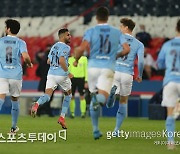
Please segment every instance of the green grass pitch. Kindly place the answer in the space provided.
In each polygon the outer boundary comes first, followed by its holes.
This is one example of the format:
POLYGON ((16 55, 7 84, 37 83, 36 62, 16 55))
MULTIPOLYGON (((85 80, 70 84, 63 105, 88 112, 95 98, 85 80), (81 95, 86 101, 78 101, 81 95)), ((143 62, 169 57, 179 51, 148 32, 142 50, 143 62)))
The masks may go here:
MULTIPOLYGON (((122 138, 112 138, 111 140, 107 140, 107 131, 112 131, 114 127, 115 123, 115 118, 110 118, 100 117, 100 129, 103 133, 103 137, 98 140, 94 140, 92 136, 92 130, 91 121, 89 117, 84 119, 79 118, 71 119, 67 118, 66 121, 68 127, 67 134, 67 140, 65 141, 58 137, 58 131, 62 129, 57 123, 58 117, 50 118, 46 116, 39 117, 35 118, 31 118, 30 116, 20 116, 18 124, 20 130, 18 134, 22 133, 28 135, 28 133, 57 133, 57 142, 49 141, 45 143, 41 141, 34 141, 34 144, 27 140, 27 143, 0 143, 0 154, 52 154, 90 154, 128 154, 169 154, 171 153, 176 154, 180 154, 180 145, 178 145, 176 150, 172 152, 167 150, 165 145, 160 145, 162 141, 166 141, 166 138, 158 137, 154 137, 151 139, 146 139, 143 137, 131 137, 127 139, 122 138), (155 141, 159 141, 159 145, 154 144, 155 141)), ((164 128, 165 122, 164 120, 160 121, 156 120, 150 120, 143 118, 126 118, 121 129, 125 131, 153 132, 162 131, 164 128)), ((0 134, 3 134, 7 140, 6 135, 11 125, 11 115, 0 115, 0 134)), ((180 121, 176 121, 176 131, 180 131, 180 121)), ((176 140, 180 144, 180 138, 176 136, 176 140)))

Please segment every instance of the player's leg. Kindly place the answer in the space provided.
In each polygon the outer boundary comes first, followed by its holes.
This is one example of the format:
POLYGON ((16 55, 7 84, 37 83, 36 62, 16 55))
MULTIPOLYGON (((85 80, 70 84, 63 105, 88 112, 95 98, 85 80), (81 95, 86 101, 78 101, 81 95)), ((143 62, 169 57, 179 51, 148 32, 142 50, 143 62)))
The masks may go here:
POLYGON ((97 103, 101 105, 101 106, 105 105, 107 99, 109 95, 112 85, 114 74, 112 70, 108 69, 102 69, 101 72, 101 74, 98 79, 97 86, 98 90, 98 94, 96 95, 97 103))
POLYGON ((114 79, 111 90, 109 96, 107 100, 106 107, 108 108, 112 108, 114 106, 116 98, 116 95, 119 95, 120 91, 120 81, 121 83, 120 79, 119 75, 120 77, 120 72, 118 72, 116 71, 114 75, 114 79))
POLYGON ((64 91, 65 96, 63 102, 62 107, 61 114, 58 120, 58 122, 62 127, 63 129, 67 129, 67 127, 65 123, 65 115, 67 114, 70 103, 72 97, 71 86, 71 80, 67 77, 62 77, 62 78, 60 77, 58 81, 59 83, 59 84, 64 91))
POLYGON ((92 119, 93 133, 94 139, 99 139, 102 135, 103 134, 99 131, 98 124, 99 110, 99 106, 98 109, 94 110, 93 105, 93 104, 97 102, 96 98, 97 86, 96 88, 98 78, 100 75, 100 69, 98 68, 89 68, 88 71, 88 82, 89 90, 91 93, 90 111, 91 121, 92 119))
POLYGON ((11 108, 12 122, 12 126, 10 131, 11 133, 15 133, 20 129, 17 126, 18 119, 19 115, 20 105, 18 100, 19 98, 22 87, 22 80, 17 80, 9 79, 9 89, 11 97, 12 109, 11 108))
MULTIPOLYGON (((173 115, 174 119, 177 119, 180 115, 180 97, 177 101, 177 102, 173 111, 173 115)), ((179 91, 179 93, 180 93, 180 92, 179 91)))
POLYGON ((77 85, 76 79, 74 78, 71 79, 72 85, 72 98, 70 104, 70 118, 74 118, 75 116, 75 106, 76 106, 75 102, 75 98, 74 97, 77 85))
POLYGON ((6 94, 9 93, 9 84, 8 79, 0 78, 0 86, 1 84, 0 89, 0 110, 1 110, 5 100, 6 94))
POLYGON ((0 94, 0 111, 2 109, 2 105, 3 105, 5 100, 6 94, 0 94))
POLYGON ((120 99, 119 106, 118 110, 116 114, 116 125, 114 131, 117 132, 118 132, 118 131, 120 128, 127 114, 127 108, 128 96, 120 96, 120 99))
POLYGON ((32 117, 35 117, 38 109, 39 107, 39 105, 41 105, 49 101, 51 96, 53 93, 53 92, 57 87, 57 85, 55 77, 51 75, 48 75, 47 77, 46 88, 45 92, 33 105, 31 109, 31 113, 32 117))
POLYGON ((162 105, 163 106, 167 107, 167 116, 165 125, 167 132, 168 148, 169 149, 173 149, 175 148, 174 141, 174 136, 171 134, 174 134, 175 128, 175 120, 173 116, 173 111, 177 101, 179 93, 178 92, 178 88, 180 88, 178 83, 169 82, 168 84, 164 86, 163 92, 163 96, 162 105))
POLYGON ((84 78, 79 78, 78 81, 79 84, 77 85, 78 87, 78 91, 80 95, 80 105, 81 117, 84 118, 85 118, 86 110, 86 101, 84 95, 84 90, 85 92, 84 85, 85 83, 84 78))
POLYGON ((127 114, 127 109, 128 97, 131 93, 132 88, 133 76, 125 73, 119 72, 118 76, 119 78, 119 82, 120 88, 116 91, 119 92, 120 96, 119 106, 116 116, 116 123, 115 130, 113 131, 117 132, 120 128, 127 114))

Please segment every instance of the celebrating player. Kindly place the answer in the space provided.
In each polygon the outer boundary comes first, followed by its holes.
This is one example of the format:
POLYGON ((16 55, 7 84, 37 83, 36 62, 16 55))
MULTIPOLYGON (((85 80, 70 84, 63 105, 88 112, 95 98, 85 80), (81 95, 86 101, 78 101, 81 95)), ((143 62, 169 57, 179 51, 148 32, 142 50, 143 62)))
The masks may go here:
POLYGON ((27 65, 28 67, 32 67, 33 65, 31 62, 29 55, 27 52, 27 47, 25 41, 22 40, 15 36, 19 33, 20 28, 20 24, 17 20, 9 19, 5 21, 6 28, 5 26, 5 32, 7 36, 0 38, 0 90, 0 110, 1 110, 6 94, 10 93, 11 97, 12 108, 11 112, 12 116, 12 126, 10 132, 12 133, 16 133, 19 129, 17 125, 18 118, 19 114, 19 103, 18 101, 22 87, 22 74, 21 56, 23 57, 24 61, 27 65))
POLYGON ((51 96, 53 92, 57 87, 59 84, 64 91, 65 95, 63 102, 61 114, 58 120, 58 123, 63 127, 61 128, 67 129, 65 122, 65 115, 67 112, 71 99, 72 96, 71 91, 71 82, 70 78, 74 77, 73 76, 68 70, 68 59, 70 51, 70 46, 66 45, 69 43, 70 43, 71 36, 68 30, 68 29, 63 28, 59 30, 58 34, 59 38, 59 42, 53 45, 48 56, 48 61, 47 61, 50 65, 47 78, 45 94, 38 99, 37 102, 36 101, 32 107, 31 111, 31 115, 35 118, 39 105, 45 104, 44 103, 49 101, 51 96))
POLYGON ((162 104, 160 105, 167 107, 166 129, 167 130, 168 142, 168 149, 175 149, 174 137, 175 136, 170 134, 174 134, 175 128, 175 118, 179 117, 180 111, 180 102, 177 100, 180 99, 180 20, 178 20, 176 27, 177 35, 176 37, 170 40, 163 45, 159 54, 157 62, 158 66, 158 68, 162 69, 165 68, 166 70, 164 79, 163 84, 164 87, 163 92, 163 97, 162 104))
POLYGON ((142 76, 144 64, 144 45, 138 40, 134 37, 132 36, 132 32, 135 26, 135 23, 130 19, 126 18, 122 18, 120 21, 120 27, 121 31, 125 34, 125 38, 127 41, 130 47, 130 53, 124 57, 118 58, 117 54, 117 58, 115 70, 114 80, 112 89, 106 105, 109 108, 114 106, 114 103, 117 95, 120 95, 119 108, 116 115, 116 126, 114 131, 117 132, 119 129, 126 115, 127 109, 128 96, 131 94, 132 86, 134 71, 134 62, 137 55, 138 57, 138 75, 135 79, 136 81, 141 82, 142 80, 142 76))
POLYGON ((90 56, 88 64, 88 81, 89 89, 92 95, 92 97, 90 107, 90 113, 92 121, 93 129, 93 133, 94 139, 99 139, 102 135, 98 127, 99 106, 105 104, 107 98, 108 98, 109 94, 112 84, 114 74, 113 70, 114 70, 116 55, 120 48, 121 44, 123 49, 122 48, 121 56, 128 54, 130 50, 129 46, 126 42, 122 33, 117 29, 107 24, 109 13, 108 9, 105 7, 101 7, 97 9, 96 15, 97 23, 99 24, 87 30, 84 35, 83 40, 81 44, 77 49, 76 47, 76 58, 78 63, 78 59, 82 56, 84 51, 89 47, 90 47, 90 56))

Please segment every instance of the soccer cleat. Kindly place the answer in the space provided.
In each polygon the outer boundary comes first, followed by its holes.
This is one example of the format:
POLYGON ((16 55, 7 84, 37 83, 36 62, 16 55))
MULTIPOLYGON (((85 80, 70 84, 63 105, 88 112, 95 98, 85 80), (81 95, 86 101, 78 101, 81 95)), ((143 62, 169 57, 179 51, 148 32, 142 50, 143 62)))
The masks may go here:
POLYGON ((64 119, 61 115, 58 120, 58 122, 62 127, 63 129, 67 129, 65 122, 65 117, 64 119))
POLYGON ((114 106, 115 100, 115 93, 117 89, 117 87, 115 84, 111 89, 110 94, 107 101, 106 106, 108 108, 112 108, 114 106))
POLYGON ((102 133, 98 130, 99 131, 94 131, 93 134, 95 140, 100 139, 98 138, 102 137, 102 133))
POLYGON ((19 131, 19 127, 17 125, 16 128, 11 127, 10 132, 10 134, 15 134, 19 131))
POLYGON ((39 104, 35 102, 36 103, 33 103, 31 110, 31 115, 34 119, 36 116, 37 112, 39 105, 39 104))
POLYGON ((179 99, 173 111, 173 118, 176 119, 179 117, 180 113, 180 101, 179 99))

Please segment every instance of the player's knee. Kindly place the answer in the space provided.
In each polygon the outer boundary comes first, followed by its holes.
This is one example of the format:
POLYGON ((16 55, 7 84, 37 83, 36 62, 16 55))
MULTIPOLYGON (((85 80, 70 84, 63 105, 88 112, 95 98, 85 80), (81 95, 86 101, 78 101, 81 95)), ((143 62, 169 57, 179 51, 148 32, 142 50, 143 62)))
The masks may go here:
POLYGON ((96 97, 96 98, 99 103, 103 103, 103 105, 106 101, 106 97, 102 94, 98 94, 96 97))

